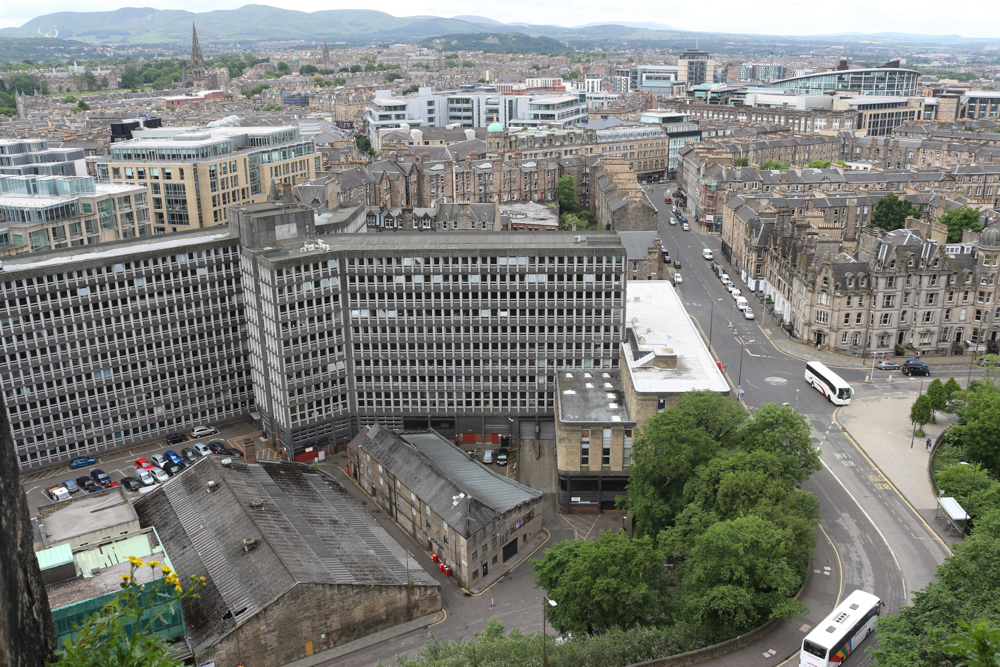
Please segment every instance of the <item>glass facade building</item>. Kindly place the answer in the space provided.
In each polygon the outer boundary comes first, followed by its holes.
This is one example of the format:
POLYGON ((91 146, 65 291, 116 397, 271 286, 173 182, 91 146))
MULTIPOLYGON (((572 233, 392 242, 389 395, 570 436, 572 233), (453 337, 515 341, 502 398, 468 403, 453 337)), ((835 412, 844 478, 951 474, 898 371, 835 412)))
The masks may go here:
POLYGON ((872 68, 868 69, 852 69, 818 73, 775 81, 771 87, 789 91, 796 94, 821 94, 837 91, 852 91, 864 95, 891 96, 909 97, 917 95, 917 84, 921 73, 914 70, 895 68, 872 68))

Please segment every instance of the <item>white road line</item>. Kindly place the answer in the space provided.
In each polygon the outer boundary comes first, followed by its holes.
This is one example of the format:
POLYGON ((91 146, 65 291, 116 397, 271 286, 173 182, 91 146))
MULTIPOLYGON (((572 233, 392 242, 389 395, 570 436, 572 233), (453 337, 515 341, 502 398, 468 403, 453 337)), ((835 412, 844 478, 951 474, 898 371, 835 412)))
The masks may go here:
POLYGON ((893 558, 899 573, 903 585, 904 599, 909 601, 909 592, 905 584, 905 577, 897 558, 887 539, 872 519, 835 473, 825 462, 821 460, 824 466, 856 504, 860 510, 868 520, 882 539, 893 558))

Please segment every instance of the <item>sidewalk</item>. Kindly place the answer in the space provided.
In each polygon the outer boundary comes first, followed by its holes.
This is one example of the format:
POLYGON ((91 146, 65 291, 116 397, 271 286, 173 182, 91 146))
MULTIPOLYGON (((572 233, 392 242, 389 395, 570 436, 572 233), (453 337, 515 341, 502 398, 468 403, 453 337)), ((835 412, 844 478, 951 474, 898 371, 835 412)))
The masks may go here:
POLYGON ((956 415, 936 412, 937 423, 924 426, 926 435, 922 438, 913 437, 913 428, 909 420, 909 412, 916 395, 915 391, 900 395, 860 398, 836 412, 834 418, 928 525, 932 526, 937 534, 949 544, 956 542, 942 531, 934 519, 937 503, 930 476, 929 466, 932 452, 926 449, 926 438, 935 443, 946 428, 957 420, 956 415))
POLYGON ((356 652, 363 650, 408 633, 428 627, 445 619, 444 611, 439 611, 432 614, 415 619, 327 650, 286 664, 285 667, 315 667, 339 659, 356 652))

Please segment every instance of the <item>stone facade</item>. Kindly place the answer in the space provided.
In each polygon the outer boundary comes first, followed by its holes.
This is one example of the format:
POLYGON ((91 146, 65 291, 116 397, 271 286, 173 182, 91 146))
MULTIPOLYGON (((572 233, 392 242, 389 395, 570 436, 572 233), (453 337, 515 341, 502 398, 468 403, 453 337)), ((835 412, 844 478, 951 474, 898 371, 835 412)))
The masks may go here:
POLYGON ((211 649, 198 653, 196 663, 214 658, 217 665, 242 665, 246 667, 268 667, 291 662, 438 611, 441 607, 439 586, 418 585, 390 585, 358 586, 300 583, 273 603, 226 636, 211 649))

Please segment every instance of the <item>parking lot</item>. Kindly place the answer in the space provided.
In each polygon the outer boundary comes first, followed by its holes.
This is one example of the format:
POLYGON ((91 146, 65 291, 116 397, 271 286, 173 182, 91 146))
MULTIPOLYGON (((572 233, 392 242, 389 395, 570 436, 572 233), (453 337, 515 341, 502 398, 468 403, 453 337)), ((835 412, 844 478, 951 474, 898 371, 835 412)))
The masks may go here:
MULTIPOLYGON (((196 442, 207 443, 212 440, 223 440, 228 448, 242 453, 249 442, 255 442, 257 449, 257 458, 266 460, 275 458, 273 450, 261 449, 260 432, 251 420, 243 420, 217 426, 218 433, 197 439, 188 438, 185 442, 170 444, 164 439, 95 457, 95 464, 73 470, 67 465, 30 473, 21 477, 21 482, 27 497, 30 515, 34 516, 40 506, 53 502, 45 493, 46 489, 56 486, 66 480, 75 480, 79 477, 89 477, 93 469, 103 470, 113 481, 120 483, 123 478, 134 478, 136 460, 142 457, 152 462, 152 456, 170 450, 180 454, 184 447, 191 448, 196 442)), ((81 490, 74 493, 73 498, 88 492, 81 490)))

